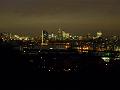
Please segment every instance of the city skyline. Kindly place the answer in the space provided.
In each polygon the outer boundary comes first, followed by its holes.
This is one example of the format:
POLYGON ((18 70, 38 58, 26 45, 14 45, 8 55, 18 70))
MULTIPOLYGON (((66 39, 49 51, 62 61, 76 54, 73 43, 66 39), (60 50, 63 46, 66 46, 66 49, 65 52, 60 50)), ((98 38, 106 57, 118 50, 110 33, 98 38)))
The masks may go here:
POLYGON ((107 1, 101 0, 63 0, 61 1, 55 0, 10 0, 12 1, 6 0, 1 0, 0 3, 0 32, 8 32, 27 33, 41 33, 41 26, 44 25, 46 30, 49 32, 55 32, 57 28, 60 28, 58 26, 62 24, 64 30, 67 32, 73 33, 81 35, 89 33, 93 33, 98 31, 102 31, 103 32, 107 35, 119 35, 120 25, 119 21, 120 19, 120 13, 119 8, 120 10, 119 0, 105 0, 107 1))
POLYGON ((103 31, 103 33, 101 30, 94 32, 87 32, 83 34, 83 33, 78 34, 80 33, 75 33, 67 32, 67 31, 63 29, 57 28, 56 31, 52 32, 54 31, 49 32, 51 31, 45 29, 41 29, 39 33, 32 32, 34 33, 26 32, 7 32, 3 31, 2 33, 0 30, 1 35, 2 34, 15 35, 24 36, 37 37, 42 36, 42 31, 44 31, 48 33, 50 35, 55 34, 53 35, 57 35, 60 30, 62 34, 63 33, 68 34, 73 36, 77 36, 82 37, 80 36, 84 37, 89 36, 87 35, 94 37, 98 34, 96 33, 102 33, 102 36, 105 37, 111 37, 115 36, 119 37, 120 35, 118 34, 111 34, 107 35, 109 34, 105 35, 107 34, 103 31))

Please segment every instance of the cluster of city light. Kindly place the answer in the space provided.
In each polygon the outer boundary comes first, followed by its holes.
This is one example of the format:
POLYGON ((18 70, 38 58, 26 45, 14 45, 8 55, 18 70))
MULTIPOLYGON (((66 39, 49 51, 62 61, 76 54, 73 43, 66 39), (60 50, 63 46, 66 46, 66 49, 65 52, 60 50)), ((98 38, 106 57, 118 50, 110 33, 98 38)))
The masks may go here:
MULTIPOLYGON (((91 34, 89 34, 85 36, 81 36, 73 35, 64 31, 65 30, 59 29, 57 33, 53 33, 49 34, 47 31, 43 31, 42 36, 42 38, 40 34, 39 36, 40 38, 35 40, 37 41, 37 42, 41 40, 42 41, 41 45, 49 45, 51 41, 55 41, 53 42, 56 43, 60 41, 63 41, 58 44, 56 46, 58 45, 59 48, 59 46, 65 49, 70 48, 68 47, 73 47, 79 50, 87 51, 88 50, 92 50, 103 51, 107 50, 120 51, 120 45, 119 41, 120 41, 119 37, 115 36, 114 36, 110 38, 105 38, 101 35, 103 35, 102 32, 98 32, 97 31, 96 36, 91 36, 91 34), (77 42, 74 42, 75 40, 77 42), (70 43, 65 43, 67 42, 68 42, 70 43), (65 44, 63 45, 64 42, 65 44), (72 40, 73 42, 71 42, 72 40)), ((16 34, 11 34, 5 33, 5 34, 3 33, 1 37, 4 40, 2 41, 11 40, 17 40, 26 41, 30 40, 35 42, 35 41, 34 37, 30 37, 22 35, 21 36, 16 34)), ((52 44, 54 45, 56 44, 52 44)))
POLYGON ((119 47, 117 46, 115 50, 116 51, 120 51, 120 45, 119 47))
POLYGON ((34 39, 32 37, 24 36, 25 35, 20 36, 16 34, 13 34, 9 33, 11 34, 7 33, 2 33, 0 37, 2 39, 5 41, 10 40, 25 40, 26 41, 31 39, 32 40, 34 39))
POLYGON ((21 37, 17 35, 13 35, 15 36, 13 37, 16 41, 16 39, 21 40, 29 40, 29 38, 24 36, 25 37, 21 37))
POLYGON ((58 30, 57 34, 52 33, 48 35, 48 39, 60 40, 64 40, 70 38, 70 33, 66 33, 66 32, 59 29, 59 32, 58 30))

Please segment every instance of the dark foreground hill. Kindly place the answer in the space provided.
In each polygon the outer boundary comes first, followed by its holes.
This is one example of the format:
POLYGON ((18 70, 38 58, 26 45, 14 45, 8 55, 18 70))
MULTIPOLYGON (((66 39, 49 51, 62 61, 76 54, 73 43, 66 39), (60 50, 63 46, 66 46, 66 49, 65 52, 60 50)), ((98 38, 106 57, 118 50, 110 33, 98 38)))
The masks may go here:
POLYGON ((56 88, 65 87, 69 88, 72 87, 76 87, 80 88, 82 85, 83 84, 91 84, 91 82, 97 82, 101 81, 105 83, 107 79, 108 82, 110 79, 117 80, 119 75, 118 75, 120 71, 120 61, 113 61, 109 63, 106 64, 100 57, 94 57, 80 56, 76 54, 66 54, 68 55, 62 54, 54 54, 42 55, 40 54, 31 56, 27 55, 24 55, 20 52, 12 48, 14 47, 9 44, 0 44, 0 57, 1 75, 1 79, 2 85, 13 87, 17 86, 18 87, 23 87, 36 88, 34 87, 43 88, 51 88, 58 87, 56 88), (113 76, 110 74, 114 74, 113 76), (44 67, 45 65, 45 69, 44 67))

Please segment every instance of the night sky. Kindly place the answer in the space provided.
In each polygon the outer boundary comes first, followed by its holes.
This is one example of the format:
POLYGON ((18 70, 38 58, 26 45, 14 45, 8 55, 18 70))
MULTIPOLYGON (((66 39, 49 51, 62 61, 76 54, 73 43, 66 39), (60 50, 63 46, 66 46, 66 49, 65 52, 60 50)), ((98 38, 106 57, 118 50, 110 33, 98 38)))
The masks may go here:
POLYGON ((0 0, 0 31, 3 32, 7 32, 34 33, 41 33, 41 29, 43 25, 45 29, 50 32, 56 32, 59 27, 59 25, 61 25, 63 29, 67 32, 73 33, 81 35, 81 34, 94 33, 98 31, 101 31, 109 35, 113 34, 120 35, 119 33, 120 31, 120 0, 0 0))

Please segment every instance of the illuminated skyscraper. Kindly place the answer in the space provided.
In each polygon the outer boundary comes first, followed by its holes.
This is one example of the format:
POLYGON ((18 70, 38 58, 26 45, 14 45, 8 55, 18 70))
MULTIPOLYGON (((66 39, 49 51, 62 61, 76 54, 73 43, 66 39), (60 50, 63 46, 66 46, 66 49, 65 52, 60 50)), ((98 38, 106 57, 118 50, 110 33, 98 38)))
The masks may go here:
POLYGON ((97 33, 97 38, 102 37, 102 32, 100 31, 98 32, 97 33))
POLYGON ((46 43, 48 39, 48 35, 49 36, 47 31, 43 30, 42 31, 42 41, 41 45, 47 45, 47 43, 46 43))
POLYGON ((61 27, 58 29, 57 35, 57 39, 60 40, 65 40, 70 38, 70 34, 65 32, 61 27))

